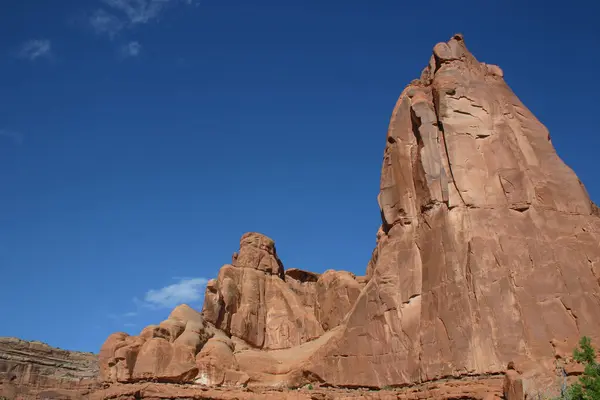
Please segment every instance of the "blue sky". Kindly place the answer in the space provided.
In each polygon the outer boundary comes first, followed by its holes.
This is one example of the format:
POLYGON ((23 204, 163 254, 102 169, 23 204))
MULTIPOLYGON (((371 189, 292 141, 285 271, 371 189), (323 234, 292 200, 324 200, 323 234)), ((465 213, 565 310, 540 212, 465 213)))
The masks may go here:
POLYGON ((0 15, 0 199, 0 335, 41 340, 62 348, 97 351, 109 333, 120 330, 135 334, 144 326, 164 319, 179 300, 201 308, 204 280, 215 277, 221 265, 229 262, 243 232, 258 231, 274 238, 284 265, 320 272, 333 267, 363 274, 374 246, 379 217, 376 199, 382 155, 390 113, 400 92, 427 64, 433 45, 460 31, 478 60, 501 65, 513 90, 549 129, 560 156, 575 170, 597 203, 600 199, 597 160, 600 143, 598 128, 600 44, 599 2, 507 1, 418 1, 228 0, 5 0, 0 15))

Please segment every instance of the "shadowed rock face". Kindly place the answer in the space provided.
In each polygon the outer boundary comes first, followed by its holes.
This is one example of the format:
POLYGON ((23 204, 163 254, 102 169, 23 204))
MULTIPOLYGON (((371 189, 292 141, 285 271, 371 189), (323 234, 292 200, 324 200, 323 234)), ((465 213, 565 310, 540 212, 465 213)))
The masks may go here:
POLYGON ((547 131, 505 84, 501 68, 479 62, 467 51, 462 36, 456 35, 446 43, 438 43, 421 77, 404 89, 393 111, 385 146, 379 200, 382 223, 365 278, 341 271, 328 271, 320 275, 296 269, 284 270, 272 240, 256 232, 244 235, 231 263, 222 267, 217 278, 208 282, 202 315, 174 317, 156 327, 147 328, 137 338, 115 333, 105 342, 100 357, 102 379, 123 382, 152 378, 209 385, 257 385, 294 387, 313 382, 341 387, 379 387, 435 381, 441 378, 506 374, 506 385, 512 397, 521 396, 525 386, 531 388, 554 373, 556 359, 565 360, 581 335, 589 335, 596 344, 600 339, 600 220, 598 211, 573 171, 558 158, 547 131), (509 364, 517 369, 506 372, 509 364))

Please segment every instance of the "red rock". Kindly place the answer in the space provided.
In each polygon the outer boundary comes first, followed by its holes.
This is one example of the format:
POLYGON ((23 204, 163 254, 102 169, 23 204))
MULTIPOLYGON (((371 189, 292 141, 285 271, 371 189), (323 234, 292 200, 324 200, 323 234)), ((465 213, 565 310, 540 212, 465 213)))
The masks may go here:
POLYGON ((316 300, 316 308, 315 313, 318 320, 325 331, 329 330, 341 324, 343 320, 354 304, 364 286, 364 283, 360 283, 353 274, 345 271, 340 271, 328 270, 318 278, 316 288, 317 293, 316 300))
POLYGON ((379 198, 383 222, 367 275, 370 279, 340 330, 312 357, 312 366, 306 369, 330 384, 351 386, 408 384, 450 376, 502 372, 508 361, 515 360, 527 379, 554 373, 554 350, 550 340, 563 340, 568 348, 574 348, 580 335, 590 335, 597 344, 600 337, 600 290, 593 267, 600 258, 600 220, 593 212, 592 202, 574 173, 556 155, 547 131, 506 85, 500 69, 481 64, 468 52, 461 37, 453 37, 448 43, 435 46, 433 59, 421 78, 404 89, 392 114, 385 151, 379 198))
POLYGON ((234 258, 233 265, 256 269, 282 278, 284 273, 282 264, 277 256, 275 248, 275 244, 273 240, 261 234, 251 232, 243 235, 240 241, 240 250, 234 258))
POLYGON ((524 397, 523 383, 520 374, 513 369, 509 369, 506 373, 503 386, 504 396, 505 400, 524 400, 525 396, 524 397))
POLYGON ((378 200, 382 222, 364 278, 332 269, 320 275, 294 268, 285 270, 272 239, 257 233, 244 234, 230 264, 222 266, 217 278, 208 282, 202 314, 185 305, 178 306, 164 322, 144 328, 137 337, 118 332, 108 337, 99 354, 99 378, 106 386, 91 393, 97 366, 95 356, 66 352, 37 343, 0 340, 0 390, 3 395, 22 398, 147 399, 282 399, 496 399, 521 400, 544 389, 556 390, 555 362, 572 378, 582 370, 570 354, 582 335, 590 336, 597 347, 600 343, 600 212, 573 171, 556 155, 548 132, 506 85, 501 67, 478 62, 466 47, 462 35, 454 35, 447 43, 438 43, 421 77, 405 87, 393 111, 387 135, 378 200))
POLYGON ((156 380, 166 382, 190 382, 198 375, 198 368, 196 364, 196 356, 208 340, 215 334, 214 327, 207 325, 200 313, 185 305, 180 305, 170 314, 169 318, 158 325, 149 326, 143 329, 139 336, 130 336, 124 333, 116 333, 110 336, 101 348, 99 357, 100 369, 100 380, 104 382, 128 382, 142 380, 156 380))
POLYGON ((199 370, 199 372, 195 380, 198 383, 210 386, 228 384, 238 384, 238 380, 242 377, 236 377, 234 383, 225 378, 231 378, 231 373, 238 370, 238 364, 233 354, 234 346, 233 342, 228 337, 224 336, 220 337, 216 336, 209 340, 197 356, 196 360, 199 370))
POLYGON ((19 398, 23 399, 44 398, 39 394, 54 392, 54 398, 67 397, 80 397, 97 388, 98 358, 95 354, 64 350, 52 347, 44 343, 38 342, 26 341, 15 338, 0 337, 0 396, 10 400, 19 398))
POLYGON ((106 400, 110 399, 121 400, 148 399, 154 400, 183 398, 190 399, 238 400, 245 399, 310 400, 344 400, 355 399, 388 400, 459 399, 489 400, 501 399, 503 395, 503 381, 501 376, 494 377, 474 377, 458 380, 448 379, 441 381, 428 383, 410 388, 376 390, 309 387, 291 390, 287 389, 277 389, 265 387, 259 388, 207 387, 195 385, 169 385, 153 383, 135 384, 114 384, 109 387, 97 391, 90 396, 90 400, 106 400))
POLYGON ((338 325, 349 310, 362 287, 349 273, 332 271, 322 276, 297 269, 291 269, 284 273, 283 265, 277 257, 273 240, 259 233, 247 233, 241 239, 239 252, 234 265, 226 265, 221 268, 217 279, 208 283, 205 298, 203 314, 207 320, 226 333, 241 339, 256 348, 273 350, 291 348, 321 336, 325 331, 338 325), (339 298, 340 292, 348 288, 351 299, 339 298), (323 290, 334 284, 336 289, 327 291, 323 290), (339 304, 335 305, 337 300, 342 300, 339 304), (329 314, 323 314, 322 309, 329 314))
MULTIPOLYGON (((405 399, 442 398, 499 398, 506 394, 507 398, 523 399, 525 387, 532 392, 555 381, 555 362, 575 347, 580 336, 589 335, 597 346, 600 340, 600 214, 575 174, 556 154, 546 129, 518 99, 505 82, 500 67, 478 62, 465 46, 462 35, 456 35, 446 43, 437 44, 421 77, 404 89, 393 111, 386 140, 378 199, 382 220, 375 247, 364 278, 345 272, 328 271, 320 275, 297 269, 285 270, 276 253, 274 241, 256 232, 243 235, 239 250, 207 286, 202 318, 188 309, 176 311, 185 315, 148 328, 134 339, 117 333, 108 339, 100 355, 101 371, 108 381, 132 381, 145 378, 210 385, 290 388, 310 384, 358 389, 409 386, 395 397, 405 399), (512 361, 520 371, 504 367, 512 361)), ((390 398, 390 392, 377 394, 365 393, 364 398, 390 398)), ((146 396, 159 398, 167 394, 153 393, 146 396)))

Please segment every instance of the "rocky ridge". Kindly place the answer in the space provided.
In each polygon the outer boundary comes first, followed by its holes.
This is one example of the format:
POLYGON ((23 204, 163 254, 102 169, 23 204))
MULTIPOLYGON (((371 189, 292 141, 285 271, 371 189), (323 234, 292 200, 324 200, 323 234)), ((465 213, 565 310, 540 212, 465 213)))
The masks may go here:
POLYGON ((71 398, 80 396, 98 387, 97 381, 98 373, 98 358, 96 354, 70 351, 55 348, 41 342, 30 342, 14 338, 0 337, 0 395, 10 399, 17 396, 34 398, 44 393, 62 394, 71 398))

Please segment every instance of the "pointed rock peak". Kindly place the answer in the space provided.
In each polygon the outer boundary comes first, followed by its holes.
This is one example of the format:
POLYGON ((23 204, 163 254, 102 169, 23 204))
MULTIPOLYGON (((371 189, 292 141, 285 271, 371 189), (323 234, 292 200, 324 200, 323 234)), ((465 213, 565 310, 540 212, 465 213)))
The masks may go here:
POLYGON ((497 66, 478 62, 471 52, 467 49, 463 35, 458 33, 450 38, 447 42, 441 42, 436 44, 433 49, 433 53, 431 57, 428 65, 422 72, 420 79, 413 81, 413 86, 427 86, 431 84, 436 74, 448 70, 468 70, 470 74, 481 76, 491 75, 489 76, 503 77, 503 71, 497 66))
POLYGON ((183 322, 194 321, 198 322, 202 322, 203 320, 201 313, 195 310, 186 304, 182 304, 173 309, 168 318, 178 320, 183 322))
POLYGON ((437 62, 442 62, 460 59, 469 53, 466 47, 463 36, 460 34, 456 34, 447 42, 441 42, 435 45, 433 51, 435 57, 437 62))

